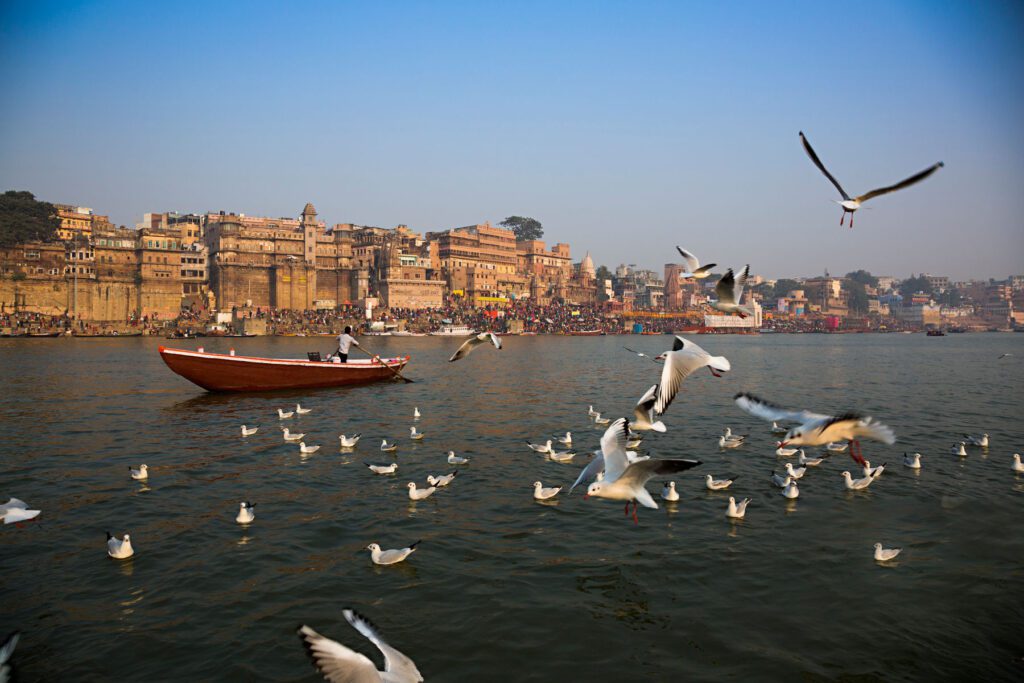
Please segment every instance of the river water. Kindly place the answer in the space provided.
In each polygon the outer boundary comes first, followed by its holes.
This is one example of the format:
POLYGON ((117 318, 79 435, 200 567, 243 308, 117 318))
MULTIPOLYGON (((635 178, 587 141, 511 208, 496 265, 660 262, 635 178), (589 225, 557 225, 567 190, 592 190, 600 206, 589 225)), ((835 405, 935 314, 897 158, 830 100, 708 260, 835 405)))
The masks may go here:
MULTIPOLYGON (((588 403, 612 417, 628 415, 636 399, 655 381, 661 368, 622 349, 623 344, 655 354, 668 347, 671 337, 507 337, 502 352, 484 346, 459 363, 446 363, 458 338, 364 338, 375 351, 414 356, 406 371, 416 382, 281 394, 209 395, 167 370, 152 339, 0 340, 2 443, 0 447, 0 499, 15 496, 44 511, 34 522, 0 528, 0 632, 23 632, 15 657, 21 681, 64 680, 317 680, 294 631, 301 622, 380 661, 378 652, 343 620, 341 609, 352 606, 375 621, 392 644, 414 658, 427 681, 934 680, 1020 680, 1024 674, 1024 535, 1021 524, 1024 477, 1011 472, 1011 453, 1024 451, 1024 334, 978 334, 937 337, 892 335, 693 336, 708 351, 729 356, 734 371, 717 380, 704 371, 690 377, 665 416, 669 431, 644 441, 650 456, 699 458, 705 464, 676 478, 682 501, 626 519, 619 504, 562 493, 549 504, 532 500, 532 481, 568 487, 582 465, 547 462, 524 445, 571 430, 580 454, 596 449, 601 432, 587 418, 588 403), (822 411, 861 410, 890 425, 900 438, 895 446, 865 443, 865 455, 888 469, 866 492, 845 492, 839 473, 854 466, 848 456, 834 457, 802 479, 800 498, 790 504, 770 483, 768 473, 781 468, 767 424, 742 413, 730 400, 737 391, 751 391, 779 403, 822 411), (442 455, 449 450, 470 458, 451 486, 418 503, 408 501, 405 483, 452 470, 442 455), (287 422, 322 450, 306 459, 281 439, 276 409, 298 401, 314 411, 287 422), (753 499, 744 522, 724 518, 728 493, 704 490, 704 474, 739 476, 730 494, 753 499), (366 544, 402 547, 421 538, 419 549, 404 565, 372 566, 366 544), (390 460, 377 449, 382 437, 399 442, 397 476, 374 476, 362 463, 390 460), (136 557, 120 563, 105 556, 105 531, 131 533, 136 557), (961 432, 989 432, 992 446, 955 458, 948 450, 961 432), (744 448, 721 452, 715 439, 725 425, 750 436, 744 448), (897 561, 883 567, 872 559, 874 542, 905 549, 897 561), (240 500, 257 502, 255 523, 245 529, 233 521, 240 500), (354 454, 339 453, 338 433, 364 435, 354 454), (145 462, 151 467, 148 484, 131 481, 126 468, 145 462), (903 450, 924 454, 920 473, 900 466, 903 450), (422 411, 420 443, 408 439, 414 406, 422 411), (240 438, 242 423, 261 427, 256 436, 240 438)), ((325 337, 175 341, 175 345, 288 358, 332 347, 325 337)))

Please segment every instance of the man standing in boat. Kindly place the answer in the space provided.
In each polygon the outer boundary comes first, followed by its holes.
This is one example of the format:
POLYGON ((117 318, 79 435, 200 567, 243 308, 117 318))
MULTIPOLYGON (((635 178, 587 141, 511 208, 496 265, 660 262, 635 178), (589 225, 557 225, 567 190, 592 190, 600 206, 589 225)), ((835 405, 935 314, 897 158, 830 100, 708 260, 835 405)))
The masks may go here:
POLYGON ((337 356, 340 360, 340 362, 345 363, 347 362, 348 352, 352 343, 359 347, 359 343, 351 335, 352 330, 351 326, 346 326, 342 334, 339 335, 338 340, 338 349, 337 356))

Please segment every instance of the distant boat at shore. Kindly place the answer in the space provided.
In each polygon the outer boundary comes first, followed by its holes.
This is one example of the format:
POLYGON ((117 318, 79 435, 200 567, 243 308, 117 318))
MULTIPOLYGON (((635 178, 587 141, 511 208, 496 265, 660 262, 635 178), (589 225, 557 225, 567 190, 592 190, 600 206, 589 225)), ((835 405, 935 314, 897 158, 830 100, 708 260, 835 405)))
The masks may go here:
POLYGON ((465 325, 448 325, 443 327, 439 330, 430 332, 430 336, 468 336, 474 333, 474 330, 465 325))

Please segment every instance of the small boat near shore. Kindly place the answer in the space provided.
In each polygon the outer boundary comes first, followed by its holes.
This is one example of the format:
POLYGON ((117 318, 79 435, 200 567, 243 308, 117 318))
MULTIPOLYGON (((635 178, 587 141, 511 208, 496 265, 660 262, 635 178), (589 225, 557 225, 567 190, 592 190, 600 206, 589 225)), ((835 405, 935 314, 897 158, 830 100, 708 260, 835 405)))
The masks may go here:
POLYGON ((465 325, 447 325, 438 330, 430 332, 430 336, 468 336, 474 333, 474 330, 465 325))
POLYGON ((344 363, 314 360, 264 358, 212 353, 199 350, 174 349, 160 346, 158 350, 163 360, 172 371, 206 390, 213 392, 241 392, 320 388, 369 383, 393 378, 409 361, 409 357, 373 359, 357 359, 344 363))

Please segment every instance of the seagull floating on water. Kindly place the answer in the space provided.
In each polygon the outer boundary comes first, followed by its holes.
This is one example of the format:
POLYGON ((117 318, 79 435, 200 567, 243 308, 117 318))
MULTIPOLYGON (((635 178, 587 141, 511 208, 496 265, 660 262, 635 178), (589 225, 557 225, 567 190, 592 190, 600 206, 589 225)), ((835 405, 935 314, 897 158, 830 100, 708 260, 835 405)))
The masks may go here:
POLYGON ((434 487, 445 487, 449 485, 457 475, 457 471, 452 472, 452 473, 436 477, 432 475, 428 475, 426 479, 429 484, 434 487))
POLYGON ((17 523, 27 521, 36 517, 41 513, 41 510, 29 510, 27 504, 20 500, 12 497, 7 502, 0 506, 0 517, 2 517, 5 524, 17 523))
POLYGON ((911 456, 904 452, 903 457, 903 466, 913 469, 921 469, 921 453, 915 453, 911 456))
POLYGON ((782 457, 789 457, 795 455, 800 451, 796 448, 787 448, 782 446, 782 442, 777 442, 777 448, 775 452, 776 455, 782 457))
POLYGON ((532 450, 539 453, 546 454, 552 452, 552 440, 547 440, 546 444, 540 445, 532 444, 527 442, 528 447, 532 450))
POLYGON ((248 428, 244 425, 241 425, 241 432, 243 437, 247 437, 253 435, 258 431, 259 427, 248 428))
POLYGON ((864 194, 851 198, 837 181, 829 172, 822 163, 801 130, 799 135, 806 153, 818 168, 836 188, 842 197, 842 201, 836 200, 843 210, 840 222, 841 226, 847 213, 851 215, 850 228, 853 228, 853 213, 860 208, 862 203, 872 198, 908 187, 926 178, 940 168, 944 166, 943 162, 939 162, 913 176, 893 185, 873 190, 864 194))
POLYGON ((296 404, 295 413, 300 415, 305 414, 312 412, 312 409, 303 408, 300 404, 296 404))
POLYGON ((279 408, 278 407, 277 411, 280 419, 288 419, 293 417, 295 411, 286 412, 279 408))
POLYGON ((669 481, 664 484, 661 495, 662 499, 669 502, 676 502, 681 498, 676 490, 676 485, 674 481, 669 481))
POLYGON ((254 508, 256 504, 246 501, 242 501, 239 506, 239 511, 235 521, 241 524, 248 524, 253 522, 255 518, 254 508))
POLYGON ((721 449, 732 448, 737 448, 744 445, 744 439, 742 438, 727 439, 724 435, 718 437, 718 444, 721 449))
POLYGON ((357 433, 351 437, 347 437, 347 436, 343 434, 339 435, 340 446, 343 448, 354 448, 357 444, 361 436, 362 435, 357 433))
POLYGON ((871 467, 870 462, 866 460, 863 467, 863 473, 865 477, 877 478, 881 475, 885 468, 885 464, 875 467, 871 467))
POLYGON ((825 458, 821 457, 811 458, 807 458, 804 453, 803 449, 801 448, 798 462, 801 466, 808 467, 816 467, 822 464, 825 458))
POLYGON ((416 550, 416 546, 422 541, 417 541, 406 548, 397 549, 381 550, 380 546, 376 543, 371 543, 365 548, 371 552, 371 558, 374 564, 381 565, 390 565, 399 563, 403 561, 416 550))
POLYGON ((675 247, 686 263, 686 272, 680 274, 678 277, 692 279, 703 279, 708 277, 711 273, 711 269, 718 264, 711 263, 701 267, 696 256, 678 246, 675 247))
POLYGON ((959 456, 967 456, 964 441, 954 445, 950 450, 951 454, 959 456))
POLYGON ((751 500, 747 498, 737 504, 734 497, 730 496, 726 514, 727 518, 738 519, 744 519, 746 509, 751 500))
POLYGON ((368 468, 373 472, 380 475, 388 474, 392 474, 396 472, 398 465, 397 463, 385 464, 373 464, 367 463, 368 468))
POLYGON ((717 480, 713 479, 712 475, 708 474, 705 479, 706 481, 706 488, 709 490, 723 490, 729 488, 735 480, 737 478, 717 480))
POLYGON ((418 432, 415 426, 411 426, 410 429, 410 438, 413 440, 419 440, 423 439, 424 435, 423 433, 418 432))
POLYGON ((413 418, 415 420, 419 419, 421 416, 421 414, 417 407, 414 407, 414 411, 413 418))
POLYGON ((588 407, 588 416, 591 417, 600 416, 600 412, 594 411, 592 404, 588 407))
POLYGON ((1024 463, 1022 463, 1020 454, 1016 452, 1013 456, 1013 462, 1011 466, 1012 471, 1019 473, 1024 473, 1024 463))
POLYGON ((844 471, 842 474, 846 489, 851 490, 862 490, 867 488, 876 478, 872 476, 867 476, 854 480, 849 471, 844 471))
POLYGON ((432 495, 436 491, 436 487, 432 486, 424 489, 417 489, 415 482, 409 482, 407 485, 408 489, 408 493, 410 500, 416 501, 425 499, 432 495))
POLYGON ((697 344, 677 335, 674 339, 672 349, 661 354, 656 359, 664 361, 659 384, 656 393, 655 414, 662 416, 680 390, 683 382, 689 375, 703 367, 707 367, 713 376, 718 377, 723 373, 731 370, 731 363, 723 356, 712 356, 697 344))
POLYGON ((534 489, 533 496, 535 500, 547 500, 552 498, 558 494, 561 491, 562 487, 551 487, 545 488, 540 481, 536 481, 533 485, 534 489))
POLYGON ((283 437, 284 441, 289 442, 300 442, 304 438, 305 434, 294 434, 290 432, 288 428, 283 428, 283 437))
POLYGON ((864 462, 858 439, 869 438, 892 445, 895 441, 895 434, 890 428, 870 417, 854 413, 848 413, 837 416, 831 416, 805 411, 797 411, 786 409, 747 393, 739 393, 733 398, 740 408, 757 417, 767 420, 784 420, 802 422, 800 426, 791 428, 778 447, 782 448, 788 445, 801 446, 822 445, 841 440, 851 442, 851 457, 861 466, 864 462))
POLYGON ((464 358, 478 346, 490 342, 498 351, 502 348, 500 339, 493 332, 481 332, 470 337, 462 344, 449 360, 450 363, 464 358))
POLYGON ((753 310, 740 305, 744 288, 749 275, 749 265, 746 265, 738 276, 734 276, 732 268, 728 269, 716 285, 716 292, 717 300, 710 303, 711 308, 727 314, 737 313, 741 319, 754 315, 753 310))
POLYGON ((782 488, 789 484, 792 480, 792 477, 788 475, 782 475, 772 471, 771 474, 772 481, 775 486, 782 488))
POLYGON ((776 434, 786 434, 788 430, 786 427, 780 426, 775 420, 772 423, 771 433, 776 434))
POLYGON ((379 671, 369 658, 321 635, 306 625, 300 626, 298 633, 317 669, 327 680, 339 683, 422 683, 424 679, 411 659, 385 642, 374 625, 360 615, 349 609, 344 609, 342 613, 348 622, 379 649, 384 656, 384 671, 379 671))
POLYGON ((304 442, 300 442, 300 452, 303 454, 310 454, 314 453, 320 449, 320 445, 307 446, 304 442))
POLYGON ((128 467, 130 473, 130 477, 134 480, 143 480, 143 481, 148 479, 148 467, 145 463, 136 468, 128 467))
POLYGON ((563 463, 572 461, 576 454, 577 453, 569 451, 561 452, 552 451, 546 455, 549 459, 555 462, 563 463))
POLYGON ((989 445, 989 435, 986 433, 980 436, 964 435, 965 441, 967 445, 976 446, 987 448, 989 445))
POLYGON ((830 452, 837 453, 841 453, 846 451, 849 445, 848 443, 831 442, 826 445, 826 450, 830 452))
POLYGON ((604 425, 610 422, 610 418, 602 418, 599 414, 594 417, 594 421, 596 425, 604 425))
POLYGON ((654 421, 654 408, 657 402, 657 393, 658 385, 652 385, 639 400, 634 409, 634 420, 629 423, 629 428, 634 431, 646 431, 651 430, 659 432, 666 432, 666 427, 662 421, 654 421))
POLYGON ((564 445, 571 446, 572 444, 572 437, 571 432, 566 432, 564 437, 558 437, 558 442, 564 445))
POLYGON ((791 478, 790 480, 780 493, 787 499, 796 499, 799 495, 799 491, 797 481, 791 478))
POLYGON ((447 460, 448 464, 455 464, 453 465, 465 464, 469 462, 468 458, 456 456, 454 451, 448 451, 447 456, 447 460))
POLYGON ((385 438, 381 443, 380 450, 383 452, 392 452, 397 449, 397 445, 389 445, 385 438))
POLYGON ((586 496, 626 502, 626 515, 632 501, 634 522, 638 524, 637 511, 638 503, 655 510, 659 507, 644 486, 654 476, 678 473, 699 465, 700 461, 688 459, 630 459, 625 448, 628 432, 627 422, 625 418, 619 418, 606 431, 601 440, 605 476, 603 481, 595 482, 590 485, 586 496))
POLYGON ((874 543, 874 559, 879 562, 886 562, 895 559, 900 553, 902 549, 897 548, 889 549, 883 548, 882 543, 874 543))
POLYGON ((801 467, 797 469, 793 467, 792 463, 788 462, 785 465, 785 471, 792 479, 797 480, 801 479, 806 473, 807 469, 806 467, 801 467))
POLYGON ((131 544, 129 534, 125 533, 122 539, 118 539, 107 531, 107 539, 108 555, 115 559, 127 559, 134 555, 134 550, 131 544))

